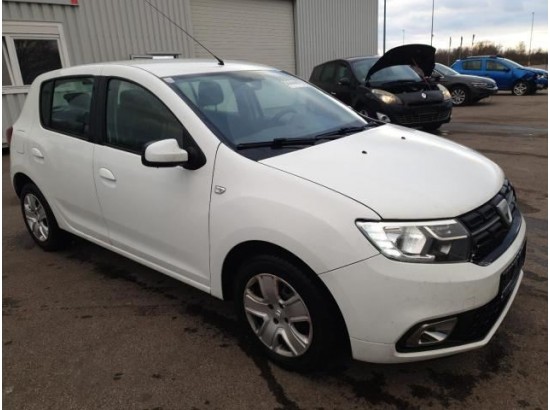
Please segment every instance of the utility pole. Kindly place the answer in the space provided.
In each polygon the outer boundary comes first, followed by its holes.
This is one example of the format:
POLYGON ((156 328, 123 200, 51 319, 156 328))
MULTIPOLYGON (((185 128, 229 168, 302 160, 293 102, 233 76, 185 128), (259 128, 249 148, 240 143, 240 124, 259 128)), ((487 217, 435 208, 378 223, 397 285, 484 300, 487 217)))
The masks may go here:
POLYGON ((474 47, 475 35, 474 33, 472 36, 472 51, 474 47))
POLYGON ((535 13, 533 11, 532 13, 532 17, 531 32, 529 46, 528 59, 528 63, 527 65, 529 66, 531 62, 531 50, 533 33, 534 21, 534 17, 535 13))
POLYGON ((449 67, 450 63, 451 48, 452 42, 452 37, 450 37, 449 40, 449 46, 448 53, 447 64, 449 67))
POLYGON ((431 33, 430 44, 432 47, 433 43, 433 39, 434 35, 433 36, 434 18, 434 6, 435 0, 432 0, 432 11, 431 28, 431 33))
POLYGON ((386 46, 386 0, 384 0, 383 15, 383 54, 385 54, 386 46))
POLYGON ((463 40, 463 36, 461 36, 460 40, 459 55, 459 59, 463 58, 462 57, 462 50, 463 40))
POLYGON ((405 43, 405 29, 402 30, 403 38, 403 46, 405 43))

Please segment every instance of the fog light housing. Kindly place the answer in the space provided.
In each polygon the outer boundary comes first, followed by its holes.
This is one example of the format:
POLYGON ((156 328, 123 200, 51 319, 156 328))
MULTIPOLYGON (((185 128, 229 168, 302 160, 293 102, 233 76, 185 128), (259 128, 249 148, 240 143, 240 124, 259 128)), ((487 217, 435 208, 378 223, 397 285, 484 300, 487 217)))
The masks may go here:
POLYGON ((442 343, 448 338, 454 329, 457 322, 457 317, 451 318, 434 322, 428 322, 421 325, 407 338, 406 347, 410 348, 432 346, 442 343))

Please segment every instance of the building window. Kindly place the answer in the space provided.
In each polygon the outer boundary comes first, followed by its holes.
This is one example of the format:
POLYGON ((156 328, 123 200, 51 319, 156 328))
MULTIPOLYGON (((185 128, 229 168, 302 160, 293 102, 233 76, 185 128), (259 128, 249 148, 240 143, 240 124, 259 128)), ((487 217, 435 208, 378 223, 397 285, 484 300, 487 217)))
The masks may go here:
POLYGON ((61 24, 55 23, 21 22, 3 22, 2 45, 3 49, 2 64, 2 79, 3 93, 8 92, 16 87, 28 87, 38 75, 53 70, 68 66, 69 64, 63 32, 61 24))

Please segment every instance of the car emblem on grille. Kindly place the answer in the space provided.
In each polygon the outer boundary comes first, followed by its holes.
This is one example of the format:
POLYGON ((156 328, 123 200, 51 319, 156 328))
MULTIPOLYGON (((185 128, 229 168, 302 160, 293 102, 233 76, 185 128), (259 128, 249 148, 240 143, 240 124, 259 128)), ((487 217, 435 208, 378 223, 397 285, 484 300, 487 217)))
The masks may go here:
POLYGON ((423 92, 422 94, 421 92, 421 97, 424 99, 428 98, 427 97, 427 95, 423 92))
POLYGON ((498 212, 507 225, 510 225, 512 222, 512 216, 509 204, 507 200, 506 199, 502 199, 497 205, 496 207, 498 212))

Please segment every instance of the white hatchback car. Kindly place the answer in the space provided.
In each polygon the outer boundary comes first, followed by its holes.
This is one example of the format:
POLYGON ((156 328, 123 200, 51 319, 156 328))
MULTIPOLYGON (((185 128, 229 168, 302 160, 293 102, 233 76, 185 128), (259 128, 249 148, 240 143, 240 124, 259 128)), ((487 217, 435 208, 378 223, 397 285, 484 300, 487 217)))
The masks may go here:
POLYGON ((397 126, 371 124, 349 108, 313 86, 289 74, 268 67, 235 62, 219 65, 209 60, 178 60, 170 61, 138 61, 70 67, 40 75, 32 85, 22 112, 14 126, 11 144, 11 176, 29 233, 44 250, 58 249, 68 231, 218 297, 234 301, 246 332, 275 362, 295 370, 319 367, 338 352, 350 352, 355 359, 372 362, 404 362, 455 354, 485 345, 496 331, 514 300, 523 275, 521 268, 525 257, 525 223, 517 207, 513 189, 498 166, 470 149, 426 133, 397 126))

